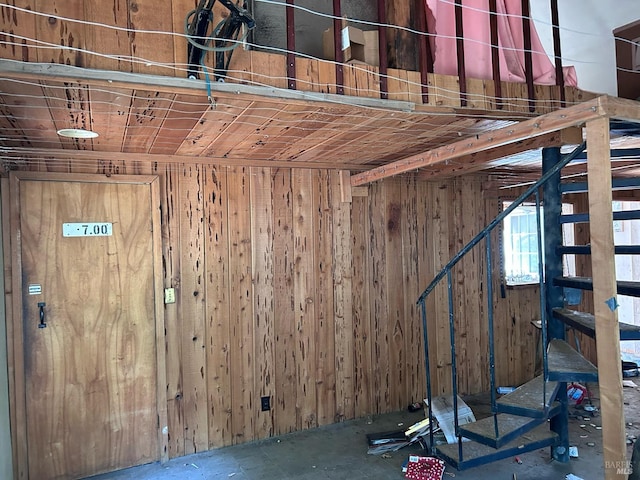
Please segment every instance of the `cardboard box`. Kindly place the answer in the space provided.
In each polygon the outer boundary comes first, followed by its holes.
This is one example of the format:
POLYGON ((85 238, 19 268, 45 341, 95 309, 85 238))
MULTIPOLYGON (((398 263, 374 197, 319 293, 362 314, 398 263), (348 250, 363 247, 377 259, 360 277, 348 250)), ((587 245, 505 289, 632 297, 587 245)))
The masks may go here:
POLYGON ((370 65, 375 66, 379 66, 379 39, 377 30, 371 30, 369 31, 364 31, 364 38, 365 42, 364 53, 364 62, 370 65))
MULTIPOLYGON (((365 62, 365 36, 363 31, 354 27, 347 26, 342 29, 341 34, 343 57, 344 63, 352 60, 365 62)), ((335 60, 334 37, 333 28, 329 28, 323 32, 323 55, 325 59, 331 60, 335 60)))

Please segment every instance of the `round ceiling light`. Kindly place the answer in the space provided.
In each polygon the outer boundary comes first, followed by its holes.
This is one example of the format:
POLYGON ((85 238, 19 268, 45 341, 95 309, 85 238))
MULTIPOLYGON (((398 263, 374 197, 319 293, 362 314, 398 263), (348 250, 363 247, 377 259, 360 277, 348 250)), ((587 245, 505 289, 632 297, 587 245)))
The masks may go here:
POLYGON ((99 136, 98 133, 89 130, 79 129, 69 128, 71 129, 62 129, 57 131, 57 135, 68 138, 85 139, 95 138, 99 136))

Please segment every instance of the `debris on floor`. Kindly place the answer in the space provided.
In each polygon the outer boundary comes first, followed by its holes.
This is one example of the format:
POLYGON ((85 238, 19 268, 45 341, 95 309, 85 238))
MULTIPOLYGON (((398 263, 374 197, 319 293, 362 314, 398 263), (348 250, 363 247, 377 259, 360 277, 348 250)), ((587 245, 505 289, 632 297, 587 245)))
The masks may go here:
POLYGON ((634 362, 626 361, 622 361, 622 374, 623 378, 636 377, 640 375, 640 372, 638 368, 638 364, 634 362))
POLYGON ((405 478, 412 480, 441 480, 443 476, 445 468, 445 462, 435 457, 430 457, 411 455, 402 467, 402 472, 405 473, 405 478))
POLYGON ((567 480, 585 480, 573 474, 567 474, 565 478, 567 480))
POLYGON ((419 440, 419 438, 424 436, 428 434, 430 430, 430 422, 428 417, 415 423, 411 426, 404 432, 406 437, 411 444, 419 440))
MULTIPOLYGON (((437 421, 444 434, 446 439, 449 444, 457 442, 457 438, 455 434, 454 418, 453 395, 444 395, 432 399, 432 403, 431 407, 433 415, 437 421)), ((458 425, 461 426, 466 424, 475 422, 476 418, 469 406, 458 396, 457 398, 458 418, 458 425)), ((425 404, 429 404, 425 399, 425 404)))
POLYGON ((390 452, 396 451, 410 444, 410 443, 405 435, 405 432, 401 430, 385 432, 367 434, 366 436, 369 448, 368 448, 367 454, 378 455, 390 452))

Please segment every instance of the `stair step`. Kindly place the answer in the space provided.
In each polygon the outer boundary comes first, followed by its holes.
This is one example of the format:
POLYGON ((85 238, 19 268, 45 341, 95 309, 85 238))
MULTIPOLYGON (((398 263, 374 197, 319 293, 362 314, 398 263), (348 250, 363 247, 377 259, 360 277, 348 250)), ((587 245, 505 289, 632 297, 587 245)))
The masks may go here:
MULTIPOLYGON (((561 215, 559 219, 559 224, 574 223, 589 223, 589 213, 580 213, 578 214, 569 214, 561 215)), ((627 210, 623 211, 612 212, 614 221, 619 221, 640 219, 640 210, 627 210)))
MULTIPOLYGON (((553 279, 556 286, 568 287, 585 290, 593 290, 593 283, 592 278, 586 277, 557 277, 553 279)), ((640 282, 628 281, 617 281, 617 294, 622 295, 637 297, 640 296, 640 282)))
POLYGON ((539 426, 510 442, 498 449, 479 443, 472 441, 468 441, 462 442, 462 460, 459 456, 459 445, 456 443, 436 446, 436 450, 441 458, 458 470, 462 470, 490 463, 499 460, 532 451, 549 446, 555 445, 558 440, 558 435, 550 431, 546 423, 539 426))
MULTIPOLYGON (((562 308, 555 308, 553 311, 553 317, 562 321, 569 326, 595 339, 595 319, 594 314, 562 308)), ((640 326, 619 322, 620 340, 640 340, 640 326)))
MULTIPOLYGON (((640 178, 619 178, 615 179, 612 179, 612 190, 627 190, 640 188, 640 178)), ((588 193, 588 186, 587 182, 574 182, 572 183, 565 183, 561 184, 561 189, 562 193, 588 193)), ((621 150, 616 150, 612 151, 612 159, 614 154, 614 153, 619 156, 637 156, 640 150, 636 149, 625 149, 621 150)))
POLYGON ((532 418, 548 418, 553 415, 549 412, 559 388, 559 382, 546 382, 546 389, 544 388, 545 384, 543 376, 538 376, 497 400, 497 410, 498 412, 524 416, 532 418), (545 391, 545 398, 543 401, 543 388, 545 391))
POLYGON ((491 447, 497 449, 512 441, 546 421, 546 419, 540 419, 502 413, 495 415, 495 420, 493 415, 489 417, 459 427, 460 434, 464 437, 474 441, 491 447), (495 422, 497 419, 498 429, 498 435, 496 435, 495 422))
MULTIPOLYGON (((583 255, 591 255, 591 245, 577 245, 575 246, 560 246, 556 248, 556 252, 560 255, 566 254, 583 255)), ((640 255, 640 245, 619 245, 615 247, 615 255, 640 255)))
POLYGON ((548 351, 548 381, 571 382, 596 382, 598 378, 596 367, 568 345, 565 341, 557 339, 553 339, 549 342, 548 351))

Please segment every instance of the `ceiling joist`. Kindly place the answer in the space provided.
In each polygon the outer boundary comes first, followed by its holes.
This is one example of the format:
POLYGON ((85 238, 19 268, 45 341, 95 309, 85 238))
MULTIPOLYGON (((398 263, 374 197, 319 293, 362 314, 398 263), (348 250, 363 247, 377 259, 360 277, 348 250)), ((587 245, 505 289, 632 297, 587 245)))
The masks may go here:
MULTIPOLYGON (((351 181, 353 186, 359 186, 392 176, 439 164, 444 166, 449 161, 473 154, 503 147, 571 127, 579 126, 590 120, 597 119, 607 114, 601 103, 603 96, 592 100, 556 111, 503 128, 474 136, 419 154, 410 156, 392 163, 353 175, 351 181)), ((521 151, 531 149, 526 144, 522 143, 521 151)), ((628 110, 637 109, 636 102, 629 102, 634 105, 628 110)), ((515 149, 511 149, 511 155, 515 149)))
MULTIPOLYGON (((546 147, 572 145, 579 145, 582 141, 582 130, 577 127, 571 127, 566 129, 549 133, 536 137, 529 138, 488 150, 481 151, 469 154, 455 159, 433 164, 423 168, 418 175, 419 180, 429 180, 445 178, 459 175, 473 173, 487 169, 488 164, 495 160, 515 155, 528 150, 536 150, 546 147)), ((507 167, 509 163, 508 159, 500 163, 500 167, 507 167)), ((513 161, 518 162, 518 158, 513 161)))

